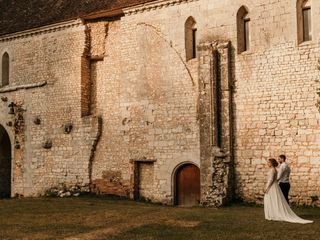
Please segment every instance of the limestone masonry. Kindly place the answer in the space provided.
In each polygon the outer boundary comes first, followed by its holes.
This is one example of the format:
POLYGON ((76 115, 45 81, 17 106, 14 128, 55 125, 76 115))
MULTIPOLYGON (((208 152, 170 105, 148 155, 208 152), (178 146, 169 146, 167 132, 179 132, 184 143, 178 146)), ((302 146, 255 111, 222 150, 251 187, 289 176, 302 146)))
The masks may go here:
POLYGON ((103 194, 110 194, 168 204, 198 204, 220 206, 235 198, 262 203, 267 170, 266 160, 284 153, 292 170, 290 200, 298 204, 320 205, 320 98, 320 22, 320 0, 282 0, 161 0, 157 1, 141 1, 134 5, 125 4, 115 9, 99 9, 83 15, 50 24, 0 35, 0 196, 42 196, 54 191, 75 189, 103 194))

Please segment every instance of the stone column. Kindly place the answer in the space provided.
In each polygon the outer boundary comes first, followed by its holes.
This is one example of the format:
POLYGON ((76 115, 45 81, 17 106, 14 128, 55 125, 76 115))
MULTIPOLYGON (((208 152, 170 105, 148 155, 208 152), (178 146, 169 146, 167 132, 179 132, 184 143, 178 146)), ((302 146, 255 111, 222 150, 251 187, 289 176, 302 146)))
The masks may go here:
POLYGON ((203 43, 198 46, 199 60, 199 112, 200 132, 201 190, 201 202, 203 205, 220 206, 232 199, 233 195, 233 136, 232 131, 233 127, 232 102, 232 82, 230 50, 230 42, 218 42, 203 43))

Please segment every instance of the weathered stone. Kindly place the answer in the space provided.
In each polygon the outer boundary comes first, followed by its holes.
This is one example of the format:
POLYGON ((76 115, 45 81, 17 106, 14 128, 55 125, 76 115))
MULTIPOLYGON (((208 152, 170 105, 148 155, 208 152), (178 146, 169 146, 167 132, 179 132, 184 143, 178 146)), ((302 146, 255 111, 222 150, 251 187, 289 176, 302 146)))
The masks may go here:
POLYGON ((232 1, 192 0, 184 1, 170 0, 151 3, 145 6, 135 6, 125 9, 120 17, 76 20, 0 37, 0 58, 7 52, 10 58, 9 85, 0 88, 0 97, 8 99, 0 102, 0 122, 10 137, 12 148, 12 195, 37 196, 64 183, 69 191, 74 186, 82 186, 85 190, 133 197, 137 188, 143 198, 172 204, 175 196, 175 174, 178 167, 184 164, 193 164, 201 168, 202 203, 218 206, 234 197, 261 203, 266 172, 265 159, 285 153, 292 168, 292 180, 291 199, 300 204, 306 203, 311 204, 310 194, 320 196, 319 179, 319 122, 319 47, 320 28, 315 16, 320 15, 320 1, 312 1, 313 40, 301 43, 297 38, 296 1, 277 1, 261 0, 253 1, 247 6, 250 18, 250 48, 238 54, 236 14, 243 3, 239 0, 232 1), (191 13, 196 23, 198 43, 197 58, 186 61, 185 50, 184 25, 191 13), (10 116, 8 105, 11 101, 24 110, 10 116), (52 139, 52 148, 44 149, 41 145, 48 139, 52 139), (65 132, 65 125, 72 122, 72 131, 65 132), (35 116, 41 117, 41 125, 33 123, 35 116), (220 81, 218 86, 212 84, 218 74, 220 81), (114 178, 110 177, 110 173, 117 173, 114 178), (137 160, 142 164, 133 164, 137 160), (154 161, 146 163, 145 159, 154 161))

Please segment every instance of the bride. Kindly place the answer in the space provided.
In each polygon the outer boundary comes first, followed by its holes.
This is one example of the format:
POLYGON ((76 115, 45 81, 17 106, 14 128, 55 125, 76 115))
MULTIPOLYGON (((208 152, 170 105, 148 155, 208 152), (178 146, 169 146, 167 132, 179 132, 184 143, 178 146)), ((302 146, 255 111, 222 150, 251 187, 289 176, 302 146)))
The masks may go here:
POLYGON ((292 211, 284 197, 279 186, 277 182, 277 172, 276 167, 278 166, 278 162, 274 158, 270 158, 267 163, 270 169, 268 173, 268 180, 265 191, 264 202, 264 207, 265 219, 269 220, 280 221, 285 221, 295 223, 302 223, 300 224, 312 223, 313 221, 303 219, 299 217, 292 211))

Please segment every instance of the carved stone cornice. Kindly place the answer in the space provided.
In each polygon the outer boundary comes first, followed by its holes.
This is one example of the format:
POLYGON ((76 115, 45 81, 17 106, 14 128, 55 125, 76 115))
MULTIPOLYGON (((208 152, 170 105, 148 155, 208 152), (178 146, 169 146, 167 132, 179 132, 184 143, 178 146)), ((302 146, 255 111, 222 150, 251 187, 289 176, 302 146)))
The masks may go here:
POLYGON ((44 26, 36 28, 18 32, 1 36, 0 37, 0 42, 12 41, 17 39, 30 37, 34 36, 48 33, 61 31, 70 28, 77 27, 81 25, 83 25, 83 21, 80 19, 75 19, 77 20, 72 20, 54 24, 44 26))
POLYGON ((202 50, 215 49, 229 48, 230 42, 231 41, 219 40, 217 41, 210 42, 206 42, 200 43, 197 47, 198 51, 202 50))
POLYGON ((160 0, 154 2, 143 4, 127 8, 123 9, 124 14, 127 15, 131 15, 140 13, 153 10, 160 9, 166 7, 177 5, 184 3, 199 1, 200 0, 160 0))

